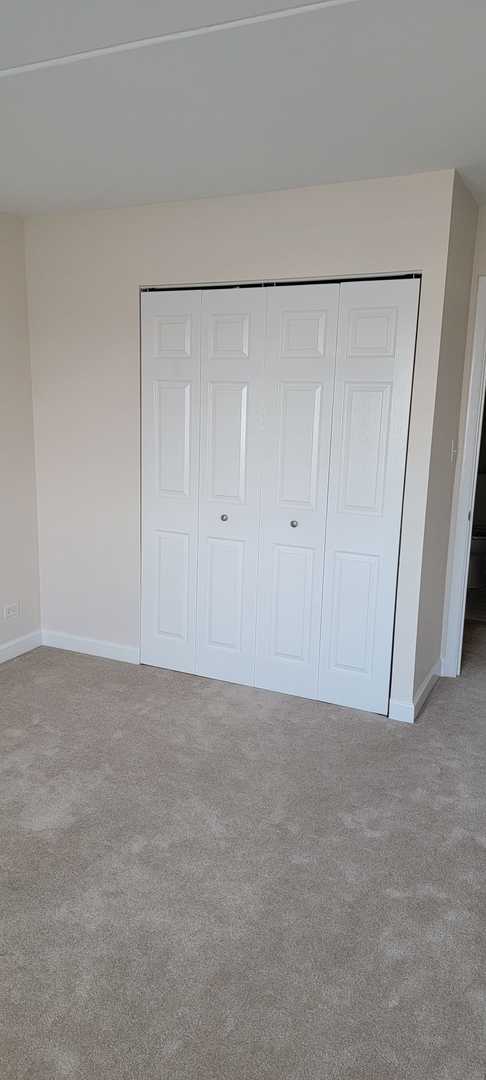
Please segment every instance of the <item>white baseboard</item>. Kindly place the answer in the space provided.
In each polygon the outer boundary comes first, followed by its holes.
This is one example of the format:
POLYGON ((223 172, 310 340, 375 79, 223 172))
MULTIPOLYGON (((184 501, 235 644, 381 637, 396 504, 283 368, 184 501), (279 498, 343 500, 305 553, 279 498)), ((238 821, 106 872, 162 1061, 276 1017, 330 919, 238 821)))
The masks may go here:
POLYGON ((408 702, 394 700, 390 700, 389 717, 392 719, 408 723, 414 723, 432 690, 441 674, 441 662, 439 659, 433 666, 415 693, 412 701, 408 702))
POLYGON ((42 644, 41 635, 41 630, 36 630, 18 638, 11 640, 0 646, 0 663, 13 659, 38 647, 42 644))
POLYGON ((140 651, 138 647, 131 646, 64 633, 46 630, 42 630, 42 645, 79 653, 136 664, 140 664, 140 651))
POLYGON ((424 705, 432 690, 441 675, 441 662, 439 658, 433 666, 430 671, 421 684, 414 695, 414 706, 415 712, 414 719, 416 719, 424 705))

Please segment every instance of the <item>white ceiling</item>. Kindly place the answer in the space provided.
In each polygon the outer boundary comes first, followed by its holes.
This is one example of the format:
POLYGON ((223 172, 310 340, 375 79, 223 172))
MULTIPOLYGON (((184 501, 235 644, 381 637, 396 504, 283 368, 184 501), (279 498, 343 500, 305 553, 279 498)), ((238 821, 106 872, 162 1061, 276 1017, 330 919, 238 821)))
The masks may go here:
POLYGON ((27 212, 67 207, 110 206, 262 190, 405 173, 457 166, 481 201, 486 200, 486 0, 331 0, 312 9, 304 0, 87 0, 1 0, 0 73, 0 210, 27 212), (227 24, 215 32, 190 35, 120 51, 109 51, 113 46, 221 23, 227 24), (263 20, 259 17, 298 7, 293 15, 263 20), (91 55, 60 63, 40 64, 82 52, 91 55), (226 25, 239 18, 249 20, 242 25, 226 25))

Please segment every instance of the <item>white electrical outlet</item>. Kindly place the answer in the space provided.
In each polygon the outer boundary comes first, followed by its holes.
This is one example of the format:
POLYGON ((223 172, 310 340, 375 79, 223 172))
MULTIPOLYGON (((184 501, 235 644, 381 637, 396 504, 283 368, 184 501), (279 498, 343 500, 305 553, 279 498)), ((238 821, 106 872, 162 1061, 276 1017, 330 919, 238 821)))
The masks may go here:
POLYGON ((18 617, 19 613, 19 601, 15 601, 11 603, 4 606, 3 611, 3 618, 6 620, 18 617))

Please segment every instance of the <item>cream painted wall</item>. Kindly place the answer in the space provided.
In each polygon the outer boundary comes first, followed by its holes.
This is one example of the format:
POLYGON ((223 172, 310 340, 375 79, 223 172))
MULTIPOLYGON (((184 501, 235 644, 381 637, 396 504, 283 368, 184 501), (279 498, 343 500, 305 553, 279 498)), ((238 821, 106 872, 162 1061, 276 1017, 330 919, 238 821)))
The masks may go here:
POLYGON ((32 401, 28 339, 23 224, 21 218, 0 214, 0 498, 1 516, 0 539, 0 660, 7 656, 6 643, 39 629, 39 593, 32 401), (2 618, 4 606, 16 601, 20 603, 20 615, 6 621, 2 618))
POLYGON ((454 185, 443 319, 429 479, 416 652, 415 690, 419 688, 435 665, 440 671, 443 616, 443 602, 445 591, 451 513, 456 461, 452 457, 452 443, 457 454, 467 329, 478 213, 477 205, 457 173, 454 185))
MULTIPOLYGON (((454 172, 443 172, 242 197, 222 198, 121 210, 33 217, 26 224, 28 279, 37 455, 43 625, 47 630, 137 647, 139 640, 139 287, 220 281, 348 276, 421 271, 423 277, 403 523, 392 698, 409 703, 415 682, 415 638, 418 623, 422 557, 436 383, 439 360, 454 172)), ((437 611, 442 609, 442 597, 436 597, 437 611)))

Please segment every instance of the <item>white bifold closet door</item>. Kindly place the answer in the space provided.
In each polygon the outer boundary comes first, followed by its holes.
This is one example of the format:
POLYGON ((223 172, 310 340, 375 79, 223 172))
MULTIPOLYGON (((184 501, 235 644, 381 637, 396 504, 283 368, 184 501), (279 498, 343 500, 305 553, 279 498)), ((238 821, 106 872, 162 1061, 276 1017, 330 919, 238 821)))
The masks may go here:
POLYGON ((208 290, 202 294, 201 427, 196 671, 201 674, 246 684, 254 684, 257 571, 260 528, 261 404, 261 388, 265 335, 265 290, 261 288, 208 290))
POLYGON ((264 378, 264 423, 262 439, 262 501, 258 620, 255 676, 257 686, 317 698, 327 494, 339 295, 339 286, 330 283, 267 289, 268 320, 264 378))
POLYGON ((142 662, 158 665, 386 713, 388 706, 403 491, 419 290, 416 279, 251 288, 150 292, 142 297, 142 662))
POLYGON ((143 293, 141 325, 142 349, 142 564, 141 659, 144 663, 186 671, 194 671, 195 660, 198 510, 199 498, 200 355, 201 291, 143 293))
POLYGON ((341 287, 325 554, 319 699, 387 714, 388 709, 401 520, 419 292, 418 279, 342 283, 341 287))

